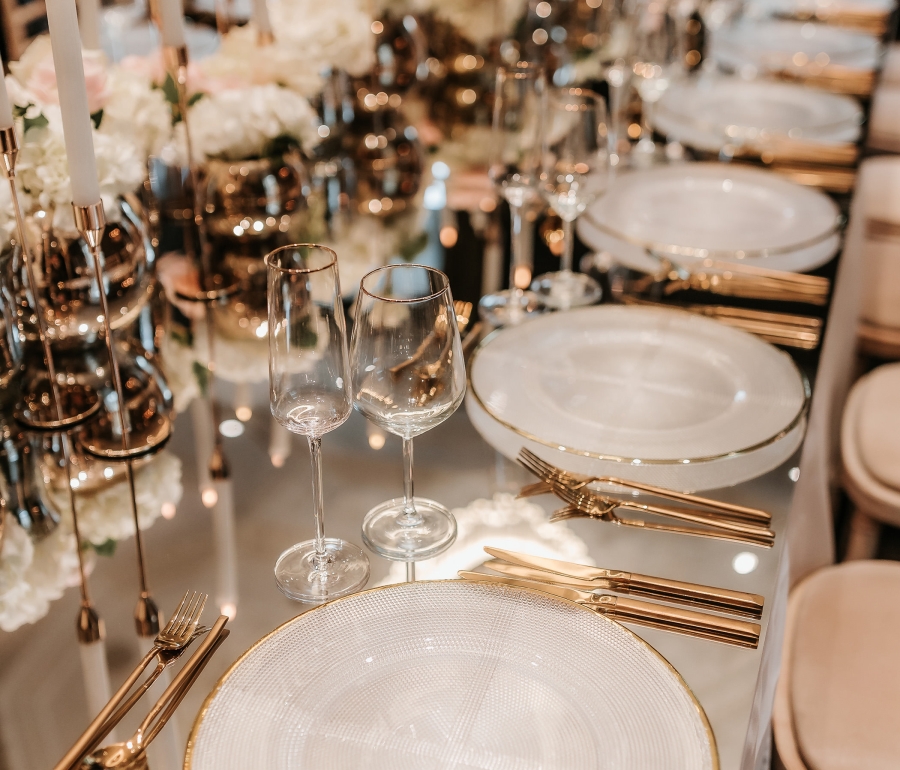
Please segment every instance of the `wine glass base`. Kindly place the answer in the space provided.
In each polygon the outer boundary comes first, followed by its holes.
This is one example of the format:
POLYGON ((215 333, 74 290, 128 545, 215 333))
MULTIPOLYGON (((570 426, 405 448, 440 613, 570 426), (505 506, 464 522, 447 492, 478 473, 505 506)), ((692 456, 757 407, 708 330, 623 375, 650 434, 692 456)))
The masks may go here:
POLYGON ((443 552, 455 541, 457 534, 456 520, 446 507, 430 499, 413 497, 418 520, 409 526, 403 523, 404 507, 402 498, 392 499, 377 506, 366 514, 362 527, 362 535, 365 545, 380 556, 395 561, 417 561, 431 558, 443 552))
POLYGON ((522 291, 505 290, 483 296, 479 303, 479 315, 482 321, 493 327, 500 327, 514 325, 544 312, 545 308, 538 296, 529 291, 522 291))
POLYGON ((298 543, 282 553, 275 565, 275 577, 279 590, 289 598, 301 602, 317 604, 356 592, 364 587, 369 577, 369 562, 364 552, 359 547, 337 538, 325 538, 325 545, 328 561, 324 571, 317 569, 316 562, 315 540, 298 543))
POLYGON ((564 270, 557 272, 548 273, 537 277, 532 284, 531 288, 546 306, 556 309, 566 309, 594 304, 599 301, 602 295, 602 290, 598 282, 588 275, 571 271, 564 270))

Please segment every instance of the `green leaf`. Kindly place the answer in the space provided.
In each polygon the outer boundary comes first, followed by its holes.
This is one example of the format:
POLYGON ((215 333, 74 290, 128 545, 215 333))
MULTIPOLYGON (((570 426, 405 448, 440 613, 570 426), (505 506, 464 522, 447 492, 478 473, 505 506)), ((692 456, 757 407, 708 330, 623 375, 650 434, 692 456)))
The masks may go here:
POLYGON ((27 111, 35 105, 30 103, 24 107, 17 105, 13 105, 13 111, 14 117, 23 119, 23 132, 27 132, 30 128, 42 128, 47 126, 49 121, 41 112, 35 117, 27 117, 27 111))
POLYGON ((192 367, 193 373, 197 381, 203 396, 206 397, 208 388, 209 371, 205 366, 194 360, 192 367))
POLYGON ((204 94, 205 93, 199 92, 192 94, 188 99, 187 102, 188 107, 190 107, 197 103, 199 100, 203 98, 204 94))
POLYGON ((99 545, 91 543, 89 545, 99 556, 113 556, 115 552, 117 544, 117 541, 113 539, 107 539, 105 542, 99 545))
POLYGON ((268 141, 263 152, 263 157, 268 158, 277 158, 285 155, 300 149, 300 143, 294 136, 287 134, 282 134, 268 141))
POLYGON ((183 327, 172 328, 170 332, 171 339, 176 342, 176 343, 185 347, 192 347, 193 343, 193 336, 191 330, 183 327))
POLYGON ((165 97, 168 102, 176 107, 177 107, 179 103, 177 86, 171 74, 167 74, 166 79, 163 84, 162 89, 165 97))
POLYGON ((104 113, 103 109, 101 109, 96 112, 91 114, 90 117, 95 129, 99 129, 104 113))

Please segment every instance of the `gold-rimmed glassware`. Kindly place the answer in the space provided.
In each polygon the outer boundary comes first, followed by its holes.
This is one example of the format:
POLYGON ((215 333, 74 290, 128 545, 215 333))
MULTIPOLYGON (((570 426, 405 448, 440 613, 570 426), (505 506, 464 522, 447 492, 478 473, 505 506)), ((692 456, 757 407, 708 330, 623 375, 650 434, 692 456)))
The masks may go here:
POLYGON ((540 193, 563 220, 563 252, 560 271, 539 276, 531 287, 546 305, 561 309, 593 304, 601 298, 600 285, 589 275, 573 272, 574 236, 574 221, 592 203, 606 193, 609 186, 608 118, 605 101, 597 94, 585 88, 560 88, 549 92, 544 111, 542 166, 540 181, 540 193))
POLYGON ((307 436, 311 456, 313 499, 316 531, 313 539, 298 543, 282 553, 275 566, 275 576, 279 589, 290 598, 303 602, 318 603, 351 593, 363 587, 369 576, 368 559, 359 547, 338 538, 325 537, 321 453, 321 437, 343 424, 352 412, 345 320, 335 251, 312 243, 283 246, 271 252, 265 258, 268 276, 268 327, 271 413, 288 431, 307 436))
POLYGON ((514 324, 543 311, 544 307, 536 295, 528 289, 532 280, 532 253, 524 241, 532 232, 526 221, 527 210, 540 201, 538 189, 541 170, 541 133, 546 81, 542 66, 528 62, 519 62, 513 65, 498 68, 495 91, 489 175, 497 192, 509 204, 511 219, 511 263, 508 289, 485 295, 479 303, 479 312, 483 320, 494 326, 514 324))
POLYGON ((369 548, 386 558, 409 563, 433 557, 448 548, 456 538, 456 521, 446 507, 432 500, 413 496, 413 439, 449 418, 462 402, 466 388, 466 374, 456 316, 447 275, 433 268, 408 263, 381 267, 367 274, 361 282, 351 346, 353 393, 356 409, 379 427, 403 438, 404 476, 404 496, 378 505, 365 516, 362 539, 369 548))

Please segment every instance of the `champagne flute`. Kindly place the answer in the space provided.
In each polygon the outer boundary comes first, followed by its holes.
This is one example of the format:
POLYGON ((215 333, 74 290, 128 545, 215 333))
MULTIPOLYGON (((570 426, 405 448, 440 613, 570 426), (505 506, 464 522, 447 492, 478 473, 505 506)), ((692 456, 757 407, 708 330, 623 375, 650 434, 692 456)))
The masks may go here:
POLYGON ((404 465, 403 498, 389 500, 373 508, 364 518, 362 534, 365 545, 385 558, 410 563, 435 556, 450 546, 456 537, 456 521, 446 507, 432 500, 413 496, 413 438, 447 420, 463 401, 466 387, 466 374, 448 277, 437 269, 415 264, 398 264, 381 267, 367 274, 361 281, 351 345, 351 365, 355 408, 381 428, 402 438, 404 465))
POLYGON ((480 317, 493 326, 515 324, 534 314, 542 312, 543 307, 535 294, 527 290, 532 280, 531 250, 522 241, 531 234, 530 228, 523 228, 526 210, 539 199, 537 188, 541 161, 541 112, 544 98, 545 76, 540 66, 525 61, 511 66, 498 68, 494 101, 490 176, 498 192, 509 204, 511 215, 511 267, 508 290, 482 296, 479 306, 480 317))
POLYGON ((564 221, 564 248, 560 271, 539 276, 531 286, 547 306, 561 309, 593 304, 601 297, 601 286, 589 275, 573 272, 574 221, 587 207, 605 193, 609 185, 608 123, 605 102, 598 94, 584 88, 564 88, 551 91, 544 114, 543 143, 543 167, 540 186, 542 195, 564 221))
POLYGON ((279 589, 290 598, 303 602, 318 603, 349 594, 363 587, 369 576, 369 560, 359 547, 337 538, 325 537, 321 455, 321 437, 346 422, 352 410, 346 330, 335 251, 312 243, 283 246, 265 257, 268 276, 268 327, 271 412, 277 421, 291 432, 307 436, 310 451, 316 534, 314 539, 298 543, 281 554, 275 566, 275 576, 279 589))
POLYGON ((670 84, 683 70, 683 30, 684 22, 678 0, 644 0, 640 5, 636 33, 633 69, 637 90, 641 99, 642 131, 636 150, 647 155, 652 155, 656 150, 650 122, 651 107, 660 100, 670 84))

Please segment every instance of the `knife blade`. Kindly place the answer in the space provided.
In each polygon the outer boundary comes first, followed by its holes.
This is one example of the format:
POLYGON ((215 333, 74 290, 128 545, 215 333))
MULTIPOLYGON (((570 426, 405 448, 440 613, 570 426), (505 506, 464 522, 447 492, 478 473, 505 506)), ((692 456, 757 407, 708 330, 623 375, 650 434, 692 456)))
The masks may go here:
POLYGON ((655 577, 640 574, 593 567, 486 546, 484 550, 490 555, 504 562, 568 578, 593 582, 595 588, 602 588, 667 601, 704 607, 711 610, 760 618, 764 605, 764 597, 754 594, 698 584, 655 577))

